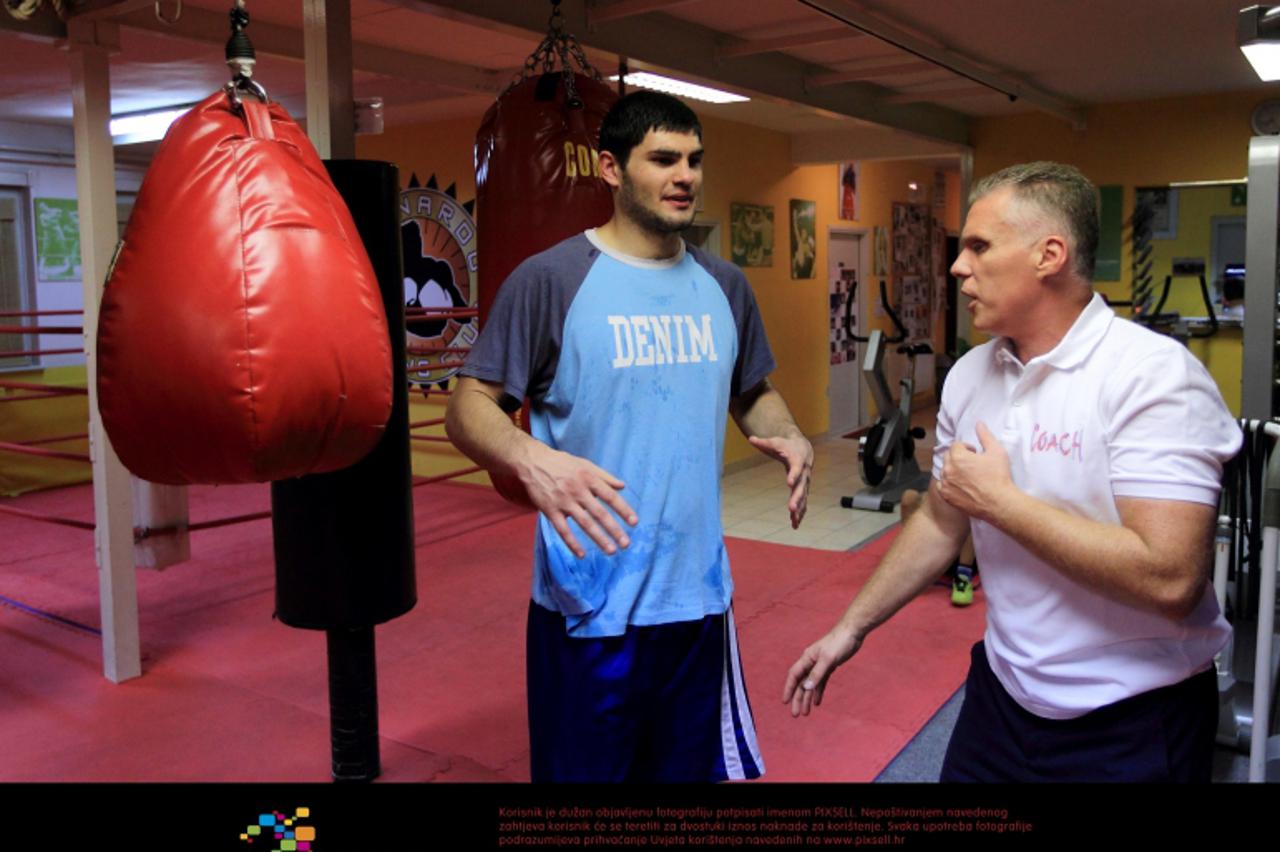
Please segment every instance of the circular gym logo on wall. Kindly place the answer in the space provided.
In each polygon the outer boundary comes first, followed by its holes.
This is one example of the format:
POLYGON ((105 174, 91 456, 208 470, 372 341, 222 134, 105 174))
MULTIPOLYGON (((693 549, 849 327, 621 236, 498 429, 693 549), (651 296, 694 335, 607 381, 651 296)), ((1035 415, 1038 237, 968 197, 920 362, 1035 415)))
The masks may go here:
POLYGON ((476 250, 476 229, 473 214, 474 201, 458 203, 455 184, 440 192, 434 174, 423 188, 414 174, 400 198, 406 315, 408 379, 411 383, 444 387, 462 365, 468 349, 478 336, 478 320, 472 316, 425 316, 420 309, 441 309, 459 312, 477 308, 478 300, 476 250))

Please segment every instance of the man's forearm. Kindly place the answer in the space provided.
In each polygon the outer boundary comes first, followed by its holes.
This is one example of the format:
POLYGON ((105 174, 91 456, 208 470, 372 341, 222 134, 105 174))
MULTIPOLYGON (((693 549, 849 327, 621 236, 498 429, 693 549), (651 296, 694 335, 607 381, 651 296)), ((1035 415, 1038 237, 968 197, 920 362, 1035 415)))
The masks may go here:
POLYGON ((731 413, 743 434, 749 437, 804 437, 781 394, 766 381, 763 387, 753 397, 735 399, 731 406, 731 413))
POLYGON ((535 440, 512 422, 511 418, 500 408, 495 398, 474 380, 463 379, 456 387, 448 408, 446 418, 446 433, 454 445, 468 457, 490 472, 518 477, 521 459, 528 453, 535 440))
POLYGON ((895 613, 937 579, 953 562, 969 532, 968 518, 945 503, 932 486, 922 506, 904 525, 901 532, 872 575, 841 618, 838 625, 860 640, 895 613))

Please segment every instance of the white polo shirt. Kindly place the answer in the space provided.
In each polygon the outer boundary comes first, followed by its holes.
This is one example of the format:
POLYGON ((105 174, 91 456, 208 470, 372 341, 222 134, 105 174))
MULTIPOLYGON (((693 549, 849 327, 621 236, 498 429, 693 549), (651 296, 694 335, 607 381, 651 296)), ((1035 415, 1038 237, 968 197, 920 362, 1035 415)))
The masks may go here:
MULTIPOLYGON (((1222 467, 1241 444, 1241 432, 1205 368, 1180 343, 1118 318, 1097 293, 1056 348, 1022 365, 1003 337, 977 347, 958 361, 947 377, 938 418, 933 475, 938 478, 947 449, 954 439, 979 447, 976 425, 980 420, 1000 438, 1009 455, 1013 482, 1028 495, 1077 515, 1105 523, 1120 524, 1115 497, 1155 498, 1217 505, 1222 467)), ((1133 695, 1183 680, 1207 667, 1230 634, 1208 583, 1196 611, 1180 622, 1115 601, 1064 576, 990 524, 973 519, 971 526, 988 606, 986 652, 993 671, 1010 695, 1028 711, 1047 718, 1072 718, 1133 695)))

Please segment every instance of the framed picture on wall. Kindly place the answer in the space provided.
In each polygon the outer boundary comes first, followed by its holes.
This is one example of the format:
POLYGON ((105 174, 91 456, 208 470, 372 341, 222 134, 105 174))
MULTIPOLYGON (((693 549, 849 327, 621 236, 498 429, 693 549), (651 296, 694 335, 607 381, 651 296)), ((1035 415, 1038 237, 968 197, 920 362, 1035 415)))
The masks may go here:
POLYGON ((791 199, 790 204, 791 244, 791 279, 809 279, 814 277, 816 254, 816 202, 812 201, 791 199))
POLYGON ((838 218, 842 220, 858 220, 859 203, 858 188, 860 172, 860 164, 856 162, 843 162, 838 165, 838 218))
POLYGON ((33 202, 36 237, 37 259, 37 276, 40 281, 50 282, 63 281, 77 281, 81 279, 81 260, 79 238, 79 222, 77 201, 73 199, 59 199, 37 198, 33 202))
POLYGON ((732 202, 730 207, 731 229, 731 261, 741 267, 771 267, 773 263, 774 229, 774 211, 772 206, 732 202))
POLYGON ((1146 211, 1150 217, 1150 225, 1149 232, 1152 239, 1170 240, 1177 239, 1178 223, 1178 190, 1170 187, 1138 188, 1135 193, 1135 207, 1146 211))

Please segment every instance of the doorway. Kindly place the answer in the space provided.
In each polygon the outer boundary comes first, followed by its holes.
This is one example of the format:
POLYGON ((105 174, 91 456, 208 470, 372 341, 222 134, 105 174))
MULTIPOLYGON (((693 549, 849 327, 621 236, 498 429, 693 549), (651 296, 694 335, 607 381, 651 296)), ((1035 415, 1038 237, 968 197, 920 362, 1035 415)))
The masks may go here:
POLYGON ((844 435, 866 424, 860 368, 865 347, 851 338, 864 335, 861 305, 864 300, 862 284, 862 259, 863 233, 830 229, 828 244, 829 316, 829 370, 827 391, 830 435, 844 435))

